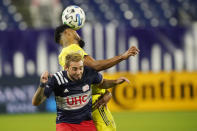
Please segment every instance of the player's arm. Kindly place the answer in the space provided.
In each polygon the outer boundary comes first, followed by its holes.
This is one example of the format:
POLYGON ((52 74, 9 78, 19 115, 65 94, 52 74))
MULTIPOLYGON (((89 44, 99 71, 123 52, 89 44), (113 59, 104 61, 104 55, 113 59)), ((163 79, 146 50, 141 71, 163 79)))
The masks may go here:
MULTIPOLYGON (((129 83, 129 80, 128 79, 124 77, 121 77, 115 80, 111 80, 103 79, 103 80, 98 86, 98 88, 107 89, 107 88, 111 88, 126 81, 127 82, 129 83)), ((111 98, 112 97, 111 93, 107 90, 106 90, 105 94, 101 96, 99 100, 96 102, 95 103, 93 106, 94 106, 94 109, 98 108, 104 105, 105 105, 107 109, 107 104, 111 98)))
POLYGON ((131 56, 134 56, 139 53, 139 50, 134 46, 131 47, 124 53, 118 56, 116 56, 112 58, 104 60, 96 60, 90 56, 88 55, 84 57, 84 63, 85 65, 90 67, 96 70, 97 71, 99 71, 107 69, 117 64, 122 61, 127 59, 131 56))
POLYGON ((107 105, 107 104, 110 100, 112 97, 111 91, 110 93, 107 89, 104 94, 94 103, 93 108, 94 109, 96 109, 102 106, 103 105, 105 105, 107 109, 107 105))
POLYGON ((121 77, 115 80, 113 80, 103 79, 103 80, 98 86, 98 88, 104 89, 108 89, 120 84, 122 84, 124 82, 128 82, 129 84, 129 80, 128 79, 124 77, 121 77))
POLYGON ((47 71, 45 72, 41 75, 40 82, 41 84, 39 86, 32 99, 32 105, 37 106, 43 103, 46 99, 47 98, 44 94, 45 86, 48 81, 49 74, 47 71))

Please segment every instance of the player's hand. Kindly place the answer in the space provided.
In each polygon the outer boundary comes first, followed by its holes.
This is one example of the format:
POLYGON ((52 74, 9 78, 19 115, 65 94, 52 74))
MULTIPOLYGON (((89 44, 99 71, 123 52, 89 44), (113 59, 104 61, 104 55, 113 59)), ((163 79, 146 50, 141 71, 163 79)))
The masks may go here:
POLYGON ((123 77, 121 77, 117 79, 116 82, 117 86, 118 84, 122 84, 123 82, 127 82, 129 85, 130 82, 127 78, 123 77))
POLYGON ((110 100, 112 97, 111 93, 108 91, 98 99, 98 102, 97 100, 93 106, 93 109, 96 109, 101 107, 102 106, 106 106, 107 109, 107 104, 110 100))
POLYGON ((40 82, 43 83, 47 83, 48 82, 48 78, 51 76, 48 71, 46 71, 41 75, 40 80, 40 82))
POLYGON ((137 47, 133 46, 129 48, 126 52, 122 54, 122 57, 124 60, 129 58, 130 56, 134 56, 138 54, 140 51, 137 47))

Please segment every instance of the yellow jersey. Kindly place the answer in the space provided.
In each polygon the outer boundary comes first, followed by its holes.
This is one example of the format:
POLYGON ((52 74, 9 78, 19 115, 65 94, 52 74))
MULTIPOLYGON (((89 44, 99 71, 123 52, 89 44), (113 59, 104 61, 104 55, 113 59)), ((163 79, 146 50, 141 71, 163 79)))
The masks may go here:
POLYGON ((59 58, 59 63, 64 70, 65 63, 66 57, 66 56, 71 53, 78 53, 82 55, 82 56, 89 55, 77 44, 72 44, 68 46, 64 48, 63 48, 58 58, 59 58))

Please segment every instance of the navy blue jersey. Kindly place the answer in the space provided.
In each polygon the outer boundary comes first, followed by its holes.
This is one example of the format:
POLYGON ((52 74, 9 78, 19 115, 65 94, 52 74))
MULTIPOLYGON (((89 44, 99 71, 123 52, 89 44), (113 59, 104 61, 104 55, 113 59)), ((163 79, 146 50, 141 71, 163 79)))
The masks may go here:
POLYGON ((102 75, 94 70, 88 67, 84 67, 84 71, 81 80, 77 81, 72 81, 68 78, 67 73, 66 71, 61 71, 54 74, 49 80, 46 86, 44 93, 46 97, 50 96, 53 91, 54 93, 56 102, 57 110, 57 114, 56 123, 62 123, 62 122, 79 124, 81 122, 85 120, 90 120, 92 119, 91 115, 92 109, 92 97, 91 84, 97 84, 101 82, 102 80, 102 75))

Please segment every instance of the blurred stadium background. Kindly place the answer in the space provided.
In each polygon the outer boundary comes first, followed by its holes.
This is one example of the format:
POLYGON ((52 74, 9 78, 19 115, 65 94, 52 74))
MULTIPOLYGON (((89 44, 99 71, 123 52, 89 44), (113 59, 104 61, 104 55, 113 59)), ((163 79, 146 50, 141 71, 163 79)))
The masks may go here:
POLYGON ((57 58, 58 54, 61 50, 54 42, 53 38, 54 28, 61 23, 61 13, 64 8, 69 5, 79 5, 86 13, 86 21, 85 25, 79 32, 85 41, 86 45, 85 50, 96 59, 106 59, 122 53, 129 47, 133 45, 137 46, 140 50, 140 54, 125 61, 110 69, 103 72, 104 76, 112 79, 121 76, 127 76, 131 81, 131 85, 124 84, 112 90, 113 98, 108 105, 114 115, 118 131, 159 131, 172 131, 176 130, 181 131, 197 131, 197 125, 197 41, 197 0, 0 0, 0 124, 0 131, 14 131, 33 130, 42 131, 44 130, 51 131, 55 130, 55 103, 52 96, 42 106, 34 107, 31 104, 31 99, 36 89, 39 82, 39 77, 42 72, 46 70, 54 73, 60 69, 57 58))

